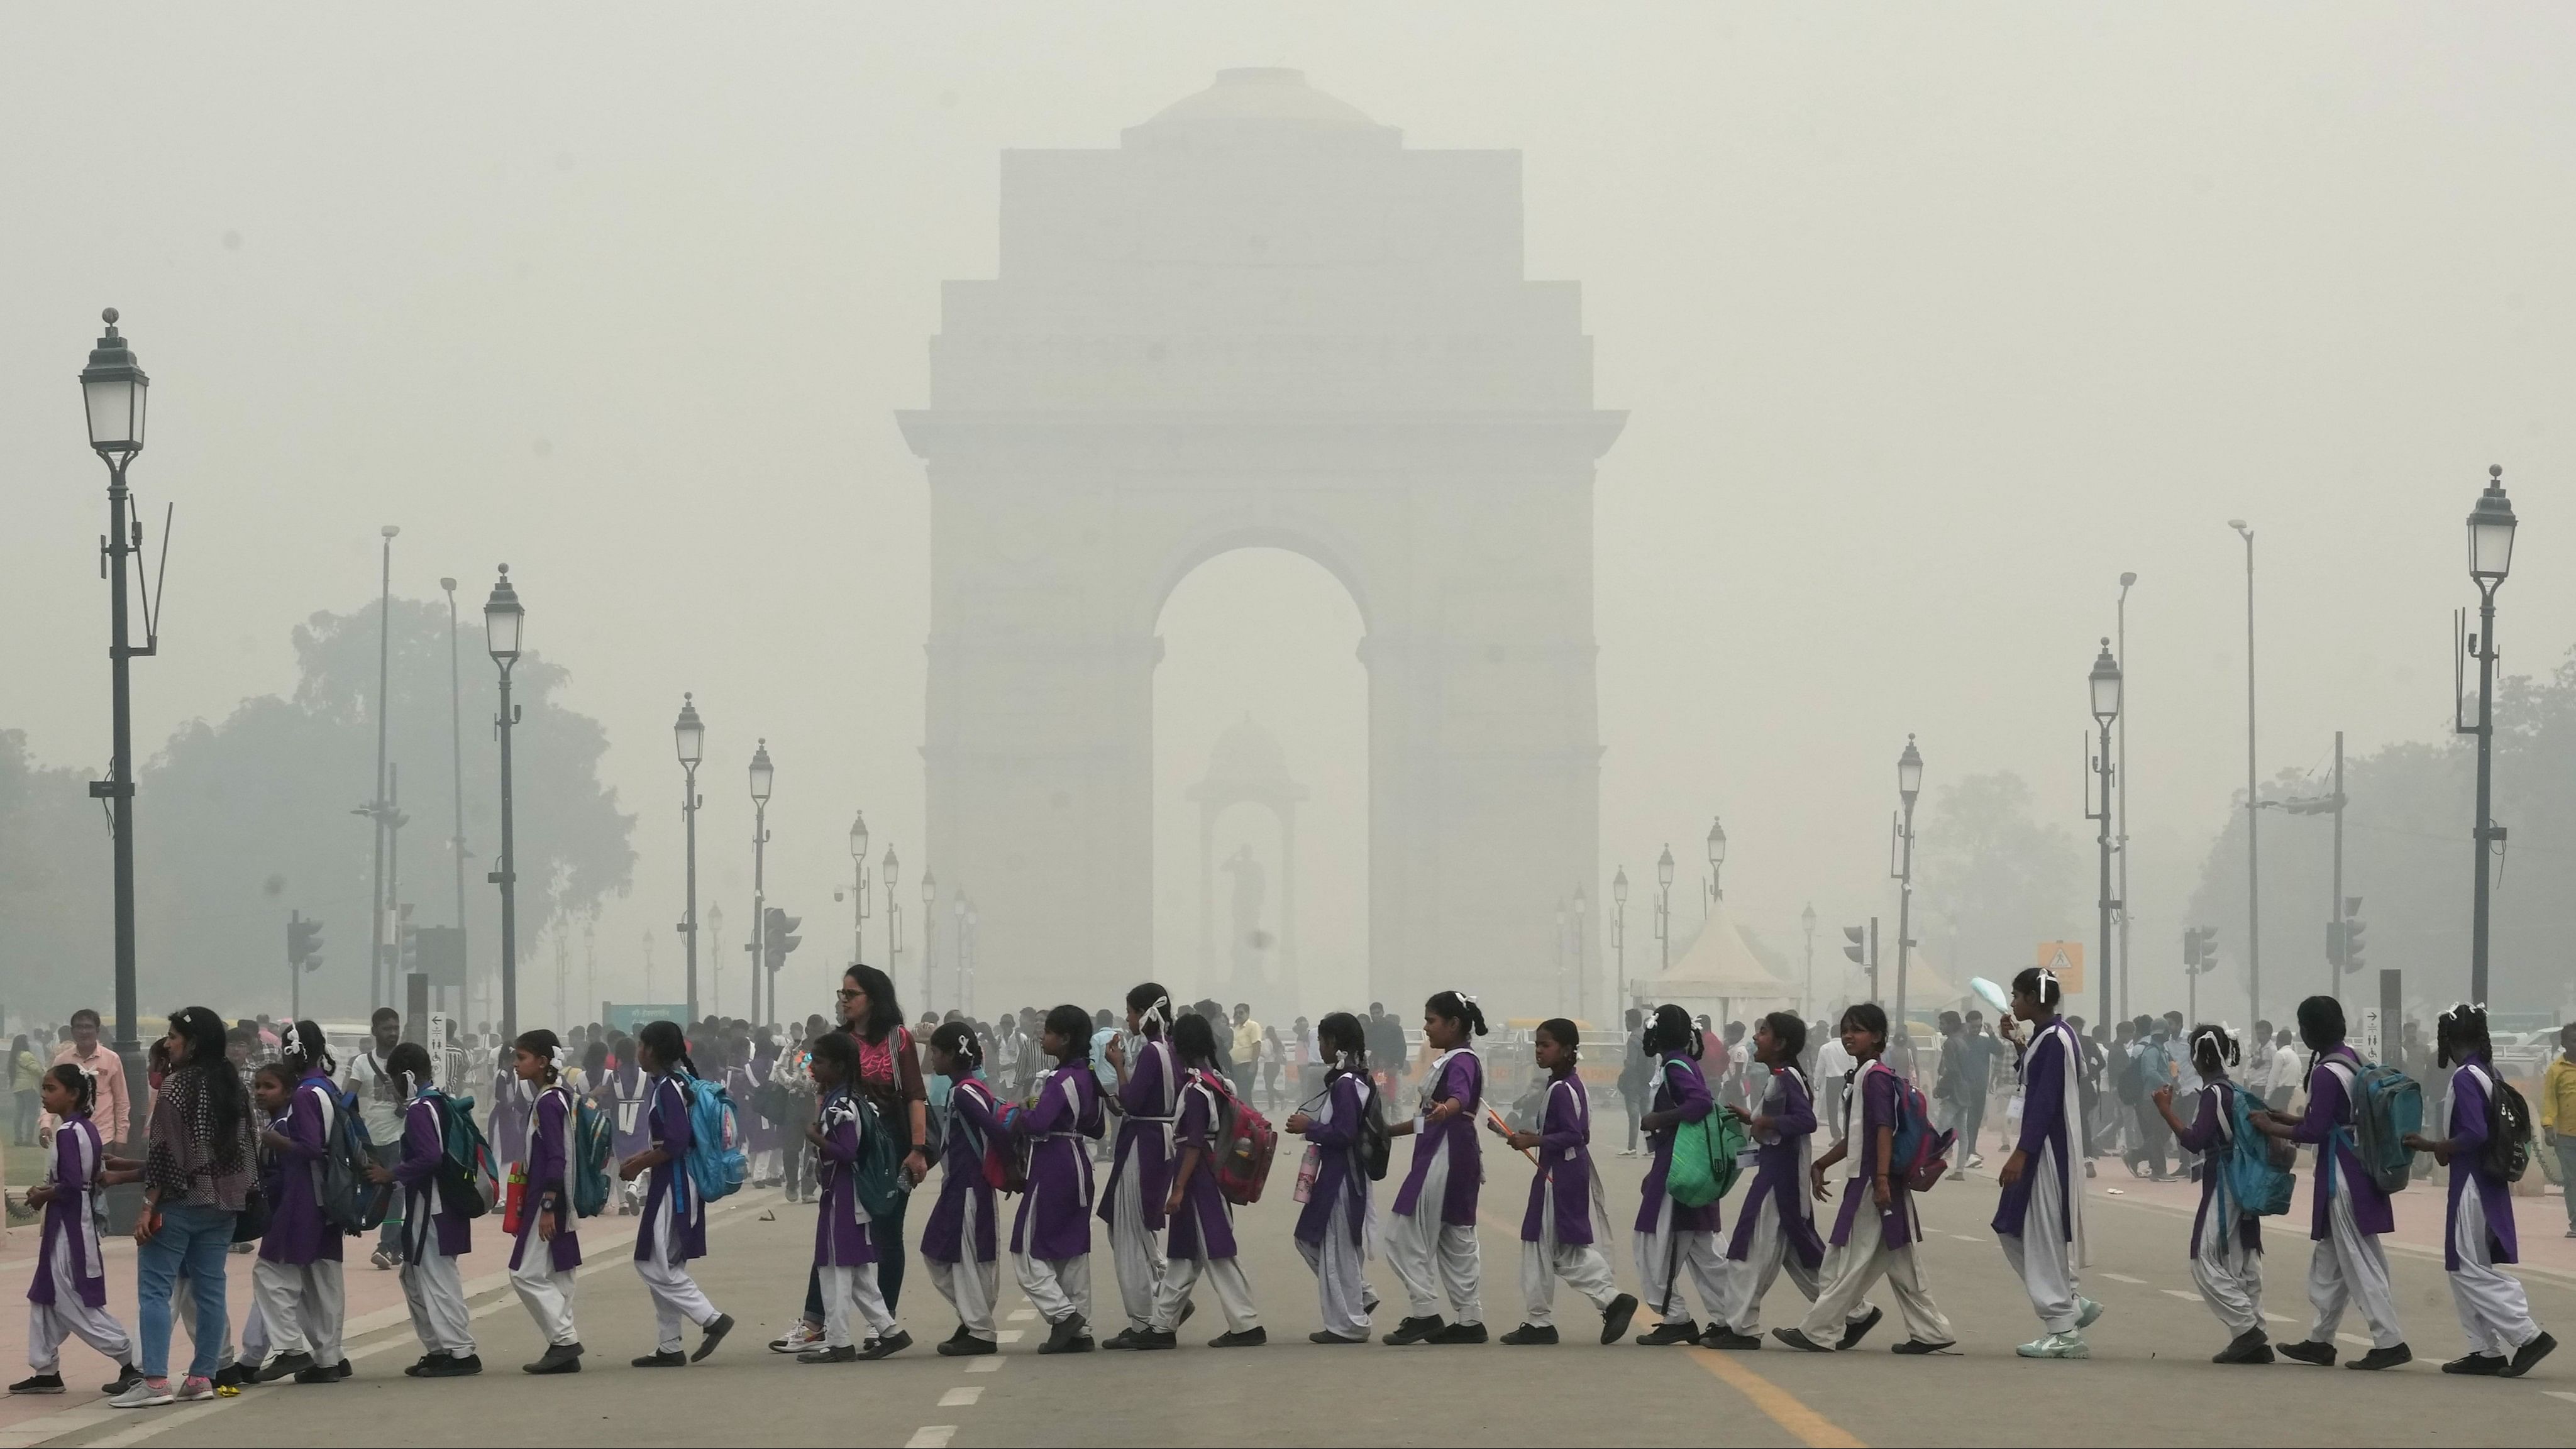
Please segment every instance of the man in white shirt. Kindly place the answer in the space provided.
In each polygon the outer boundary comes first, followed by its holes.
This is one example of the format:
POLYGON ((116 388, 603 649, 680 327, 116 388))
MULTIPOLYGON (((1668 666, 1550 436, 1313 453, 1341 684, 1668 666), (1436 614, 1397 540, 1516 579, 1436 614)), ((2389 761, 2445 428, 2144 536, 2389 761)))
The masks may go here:
POLYGON ((2287 1109, 2301 1081, 2301 1071, 2291 1032, 2284 1028, 2275 1037, 2267 1105, 2275 1112, 2287 1109))
MULTIPOLYGON (((341 1090, 356 1097, 374 1159, 389 1170, 399 1164, 405 1098, 386 1066, 386 1060, 400 1041, 401 1017, 392 1007, 377 1008, 371 1020, 371 1043, 344 1065, 341 1090)), ((398 1266, 403 1194, 393 1193, 370 1263, 380 1271, 398 1266)))
POLYGON ((1838 1034, 1827 1033, 1816 1050, 1816 1090, 1818 1101, 1823 1104, 1819 1125, 1831 1140, 1840 1140, 1843 1128, 1840 1106, 1845 1088, 1845 1078, 1855 1065, 1854 1057, 1844 1048, 1838 1034))

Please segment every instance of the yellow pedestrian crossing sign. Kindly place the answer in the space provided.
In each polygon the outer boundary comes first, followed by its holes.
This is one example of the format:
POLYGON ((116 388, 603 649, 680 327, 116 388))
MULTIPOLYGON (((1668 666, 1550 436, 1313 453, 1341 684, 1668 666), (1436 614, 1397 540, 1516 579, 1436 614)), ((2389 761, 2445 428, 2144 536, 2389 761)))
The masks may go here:
POLYGON ((2073 997, 2084 989, 2084 943, 2080 941, 2041 941, 2037 948, 2035 964, 2056 974, 2063 997, 2073 997))

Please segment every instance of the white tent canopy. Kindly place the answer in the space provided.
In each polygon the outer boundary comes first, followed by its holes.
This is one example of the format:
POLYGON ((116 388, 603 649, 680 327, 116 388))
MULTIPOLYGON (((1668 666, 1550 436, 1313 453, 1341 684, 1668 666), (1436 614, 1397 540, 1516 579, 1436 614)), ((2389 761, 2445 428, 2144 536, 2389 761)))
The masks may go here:
POLYGON ((1719 901, 1697 939, 1663 972, 1630 979, 1628 992, 1637 1003, 1649 1006, 1670 1001, 1698 1013, 1704 1003, 1710 1013, 1741 1017, 1749 1006, 1768 1010, 1798 1002, 1797 988, 1774 977, 1759 961, 1719 901))

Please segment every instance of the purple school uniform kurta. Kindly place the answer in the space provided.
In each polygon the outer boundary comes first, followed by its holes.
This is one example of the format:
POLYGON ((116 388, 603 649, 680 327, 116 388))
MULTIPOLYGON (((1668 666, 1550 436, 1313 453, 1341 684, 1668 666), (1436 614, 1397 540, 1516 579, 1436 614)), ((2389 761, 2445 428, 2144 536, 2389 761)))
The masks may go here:
POLYGON ((1151 1232, 1165 1227, 1165 1208, 1171 1179, 1178 1074, 1170 1044, 1157 1039, 1140 1041, 1127 1081, 1117 1091, 1122 1112, 1110 1178, 1101 1192, 1097 1214, 1104 1223, 1109 1222, 1123 1173, 1138 1172, 1142 1224, 1151 1232))
POLYGON ((1520 1235, 1526 1243, 1542 1240, 1543 1208, 1553 1193, 1556 1239, 1560 1245, 1579 1246, 1594 1242, 1591 1186, 1594 1170, 1589 1154, 1589 1103, 1579 1078, 1559 1078, 1550 1083, 1539 1131, 1538 1170, 1532 1181, 1520 1235))
POLYGON ((653 1079, 636 1063, 628 1060, 607 1073, 606 1105, 611 1115, 613 1150, 620 1159, 645 1150, 652 1142, 648 1110, 653 1079))
POLYGON ((2475 1191, 2482 1206, 2491 1264, 2518 1263, 2518 1242, 2508 1184, 2484 1171, 2483 1154, 2489 1138, 2488 1119, 2489 1091, 2480 1074, 2490 1070, 2482 1057, 2472 1054, 2453 1071, 2450 1087, 2450 1118, 2448 1137, 2452 1145, 2446 1204, 2445 1269, 2456 1272, 2460 1266, 2455 1227, 2463 1191, 2475 1191))
POLYGON ((1297 1241, 1320 1247, 1336 1201, 1345 1206, 1345 1230, 1353 1244, 1362 1242, 1368 1208, 1369 1179, 1361 1161, 1368 1087, 1357 1072, 1341 1072, 1332 1078, 1327 1089, 1329 1112, 1311 1114, 1303 1136, 1318 1149, 1318 1171, 1307 1201, 1302 1205, 1294 1232, 1297 1241))
MULTIPOLYGON (((1188 1072, 1181 1092, 1175 1136, 1175 1172, 1181 1155, 1194 1146, 1200 1152, 1198 1162, 1184 1187, 1180 1209, 1169 1218, 1168 1256, 1184 1259, 1203 1256, 1212 1260, 1236 1256, 1238 1248, 1227 1207, 1213 1170, 1218 1133, 1223 1124, 1219 1087, 1204 1069, 1188 1072)), ((1169 1188, 1162 1190, 1167 1201, 1169 1188)))
POLYGON ((1473 1226, 1477 1219, 1477 1204, 1482 1180, 1481 1151, 1478 1135, 1483 1083, 1482 1061, 1471 1051, 1461 1049, 1450 1052, 1427 1086, 1426 1117, 1416 1131, 1413 1158, 1392 1207, 1395 1214, 1413 1216, 1436 1154, 1447 1154, 1447 1178, 1439 1219, 1444 1225, 1473 1226), (1427 1106, 1456 1101, 1460 1109, 1444 1121, 1429 1121, 1427 1106))
POLYGON ((1020 1200, 1011 1238, 1011 1250, 1046 1262, 1082 1257, 1091 1251, 1090 1214, 1095 1199, 1092 1166, 1082 1139, 1097 1140, 1103 1133, 1103 1110, 1098 1085, 1086 1063, 1055 1066, 1041 1078, 1035 1104, 1013 1120, 1017 1134, 1033 1139, 1028 1174, 1028 1188, 1020 1200))
POLYGON ((554 1236, 543 1245, 550 1255, 550 1270, 561 1274, 580 1267, 582 1260, 569 1188, 571 1098, 568 1090, 558 1087, 538 1094, 528 1141, 524 1195, 526 1206, 515 1240, 510 1265, 516 1271, 535 1236, 543 1195, 550 1187, 557 1193, 554 1236))
POLYGON ((929 1261, 956 1263, 968 1260, 966 1249, 971 1246, 973 1262, 993 1261, 997 1255, 995 1192, 983 1174, 983 1160, 987 1145, 1006 1138, 997 1099, 986 1083, 971 1077, 955 1082, 949 1097, 949 1128, 942 1140, 940 1188, 920 1241, 920 1256, 929 1261), (975 1209, 976 1234, 972 1246, 963 1241, 965 1212, 970 1201, 975 1209))
POLYGON ((820 1193, 814 1255, 816 1267, 851 1267, 878 1262, 878 1252, 871 1239, 869 1219, 859 1204, 856 1188, 856 1167, 866 1115, 847 1091, 837 1090, 823 1099, 817 1116, 823 1139, 818 1155, 820 1193))
POLYGON ((70 1265, 83 1305, 103 1309, 107 1298, 103 1258, 94 1215, 94 1195, 104 1156, 101 1135, 86 1115, 72 1115, 58 1121, 52 1150, 53 1162, 48 1179, 56 1191, 46 1205, 34 1276, 26 1296, 31 1304, 50 1306, 58 1302, 53 1262, 57 1243, 69 1243, 70 1265))
MULTIPOLYGON (((1848 1180, 1830 1241, 1835 1247, 1849 1244, 1856 1219, 1864 1210, 1877 1214, 1873 1185, 1881 1166, 1878 1137, 1881 1127, 1892 1128, 1898 1120, 1900 1081, 1894 1072, 1873 1062, 1859 1068, 1860 1122, 1851 1136, 1862 1161, 1859 1175, 1848 1180)), ((1891 1210, 1879 1215, 1883 1244, 1891 1250, 1902 1249, 1915 1241, 1915 1216, 1908 1187, 1901 1176, 1891 1183, 1891 1210)))
POLYGON ((339 1108, 336 1088, 318 1068, 307 1073, 290 1094, 288 1108, 272 1121, 272 1129, 287 1139, 290 1146, 273 1155, 267 1184, 272 1215, 258 1254, 263 1260, 294 1265, 341 1260, 343 1233, 326 1218, 320 1200, 319 1169, 326 1150, 326 1129, 339 1108))
MULTIPOLYGON (((1997 1209, 1990 1223, 1993 1232, 2018 1236, 2023 1233, 2044 1148, 2054 1148, 2054 1168, 2063 1204, 2072 1196, 2074 1155, 2067 1131, 2069 1096, 2077 1087, 2066 1066, 2070 1060, 2080 1061, 2080 1046, 2069 1023, 2062 1017, 2053 1020, 2035 1036, 2016 1069, 2021 1079, 2024 1108, 2016 1149, 2026 1155, 2026 1169, 2017 1181, 2002 1188, 1997 1209)), ((2072 1242, 2076 1217, 2072 1210, 2062 1213, 2064 1239, 2072 1242)))
POLYGON ((391 1171, 404 1197, 403 1236, 405 1260, 417 1264, 427 1255, 428 1231, 434 1223, 437 1253, 450 1257, 462 1256, 471 1250, 470 1220, 457 1208, 445 1204, 436 1188, 437 1174, 446 1154, 440 1109, 433 1100, 415 1096, 404 1111, 400 1159, 391 1171))
MULTIPOLYGON (((2224 1079, 2208 1082, 2201 1094, 2197 1113, 2189 1128, 2175 1137, 2183 1149, 2202 1154, 2201 1187, 2188 1256, 2197 1259, 2214 1197, 2233 1147, 2220 1128, 2222 1123, 2233 1123, 2230 1095, 2239 1089, 2224 1079)), ((2260 1218, 2237 1209, 2237 1229, 2242 1247, 2261 1252, 2260 1218)))
POLYGON ((1725 1255, 1736 1262, 1749 1260, 1753 1231, 1763 1201, 1774 1201, 1784 1242, 1797 1261, 1811 1269, 1821 1264, 1825 1247, 1814 1226, 1807 1177, 1802 1165, 1816 1125, 1812 1096, 1801 1073, 1791 1066, 1773 1069, 1756 1114, 1769 1117, 1769 1140, 1756 1143, 1754 1179, 1741 1207, 1725 1255))
POLYGON ((663 1150, 669 1159, 648 1168, 648 1186, 634 1256, 639 1261, 651 1260, 660 1226, 659 1213, 664 1203, 672 1203, 671 1239, 664 1256, 674 1264, 706 1255, 704 1207, 688 1178, 685 1159, 694 1139, 686 1091, 677 1075, 665 1074, 651 1078, 645 1117, 650 1144, 663 1150))
POLYGON ((2313 1193, 2311 1240, 2322 1241, 2330 1237, 2330 1189, 2348 1192, 2357 1231, 2366 1234, 2384 1234, 2394 1231, 2392 1203, 2362 1166, 2351 1143, 2352 1106, 2342 1078, 2327 1062, 2339 1062, 2357 1074, 2360 1059, 2348 1046, 2339 1046, 2310 1070, 2308 1106, 2293 1139, 2312 1146, 2334 1139, 2331 1159, 2321 1145, 2317 1156, 2316 1187, 2313 1193))
MULTIPOLYGON (((1650 1113, 1678 1112, 1680 1122, 1703 1121, 1714 1108, 1714 1100, 1696 1063, 1680 1050, 1665 1053, 1658 1069, 1650 1113)), ((1635 1232, 1653 1233, 1663 1207, 1677 1127, 1668 1126, 1647 1135, 1652 1157, 1644 1182, 1635 1232)), ((1717 1202, 1695 1207, 1674 1203, 1671 1214, 1671 1229, 1676 1232, 1715 1232, 1721 1224, 1717 1202)))

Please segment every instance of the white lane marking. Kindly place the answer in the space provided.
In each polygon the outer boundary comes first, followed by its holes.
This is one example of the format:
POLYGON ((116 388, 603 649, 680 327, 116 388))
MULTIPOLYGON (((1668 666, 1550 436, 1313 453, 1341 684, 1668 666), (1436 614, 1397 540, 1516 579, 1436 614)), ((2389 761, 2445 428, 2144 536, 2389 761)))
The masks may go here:
POLYGON ((954 1425, 926 1425, 917 1429, 906 1443, 905 1449, 946 1449, 958 1426, 954 1425))
POLYGON ((2199 1301, 2200 1295, 2195 1292, 2171 1289, 2161 1290, 2167 1295, 2185 1301, 2199 1301))
POLYGON ((1015 1322, 1033 1321, 1039 1316, 1034 1308, 1024 1308, 1008 1313, 1008 1320, 1015 1322))
POLYGON ((1949 1235, 1961 1241, 1970 1242, 1981 1242, 1986 1240, 1973 1235, 1950 1233, 1949 1235))
POLYGON ((100 1449, 120 1449, 205 1416, 227 1405, 219 1401, 193 1404, 176 1412, 152 1416, 119 1432, 104 1436, 91 1442, 100 1449))
POLYGON ((2576 1392, 2554 1391, 2545 1391, 2549 1396, 2576 1404, 2576 1392))
POLYGON ((103 1398, 99 1406, 65 1411, 25 1421, 0 1431, 0 1449, 21 1449, 123 1417, 129 1412, 104 1408, 103 1398))
POLYGON ((997 1342, 1003 1344, 1015 1344, 1021 1341, 1024 1335, 1024 1330, 997 1330, 996 1335, 997 1342))
POLYGON ((938 1407, 965 1407, 974 1406, 980 1398, 983 1390, 980 1386, 963 1386, 947 1389, 939 1402, 938 1407))
POLYGON ((2289 1324, 2299 1321, 2290 1316, 2266 1312, 2262 1316, 2269 1322, 2289 1324))
POLYGON ((2104 1276, 2112 1280, 2139 1286, 2145 1286, 2148 1280, 2128 1276, 2122 1274, 2105 1272, 2104 1276))
POLYGON ((965 1373, 991 1373, 1000 1371, 1005 1360, 997 1355, 972 1359, 965 1366, 965 1373))

